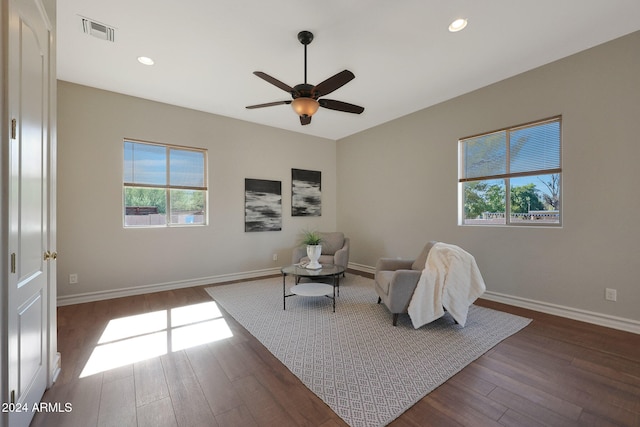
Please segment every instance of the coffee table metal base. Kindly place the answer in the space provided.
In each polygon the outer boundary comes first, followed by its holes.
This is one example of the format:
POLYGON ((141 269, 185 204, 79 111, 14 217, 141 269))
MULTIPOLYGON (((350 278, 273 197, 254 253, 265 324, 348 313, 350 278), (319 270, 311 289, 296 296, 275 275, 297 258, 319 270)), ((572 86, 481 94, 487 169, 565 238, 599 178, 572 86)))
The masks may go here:
POLYGON ((333 312, 335 312, 335 286, 329 285, 330 284, 318 283, 313 282, 311 283, 304 283, 296 285, 290 288, 291 296, 295 295, 311 297, 321 297, 323 296, 332 299, 333 303, 333 312))

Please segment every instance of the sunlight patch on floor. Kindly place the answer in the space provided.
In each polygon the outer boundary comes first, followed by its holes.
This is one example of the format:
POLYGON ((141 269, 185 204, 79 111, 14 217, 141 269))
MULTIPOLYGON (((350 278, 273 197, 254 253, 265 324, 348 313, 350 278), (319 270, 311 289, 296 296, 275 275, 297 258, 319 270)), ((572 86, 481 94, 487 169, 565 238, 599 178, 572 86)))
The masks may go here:
POLYGON ((232 333, 215 302, 208 302, 110 320, 79 377, 85 377, 165 354, 232 337, 232 333))

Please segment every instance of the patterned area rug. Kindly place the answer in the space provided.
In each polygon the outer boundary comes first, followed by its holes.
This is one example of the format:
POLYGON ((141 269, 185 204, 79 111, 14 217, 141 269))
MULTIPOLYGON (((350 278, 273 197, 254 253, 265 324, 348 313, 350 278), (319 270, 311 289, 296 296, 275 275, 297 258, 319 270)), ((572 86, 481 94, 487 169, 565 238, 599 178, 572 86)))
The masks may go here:
MULTIPOLYGON (((340 294, 336 302, 336 313, 332 312, 332 302, 329 298, 293 296, 286 299, 286 310, 283 310, 283 297, 282 278, 272 278, 249 282, 206 288, 209 295, 261 342, 311 390, 325 402, 350 426, 382 426, 391 422, 423 397, 501 341, 526 326, 531 320, 509 314, 476 306, 470 308, 465 328, 455 324, 449 315, 416 330, 407 315, 400 315, 397 327, 392 326, 390 313, 383 304, 376 304, 377 299, 372 280, 361 276, 348 274, 340 283, 340 294)), ((294 280, 287 276, 287 293, 294 280)))

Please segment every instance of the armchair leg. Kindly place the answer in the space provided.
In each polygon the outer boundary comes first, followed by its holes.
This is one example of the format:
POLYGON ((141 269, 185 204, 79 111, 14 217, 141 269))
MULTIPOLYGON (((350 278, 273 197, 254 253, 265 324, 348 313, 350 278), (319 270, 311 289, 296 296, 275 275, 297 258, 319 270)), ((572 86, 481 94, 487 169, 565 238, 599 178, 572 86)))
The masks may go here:
POLYGON ((381 297, 379 297, 377 303, 378 304, 382 303, 381 302, 381 297))
POLYGON ((392 324, 393 326, 397 326, 397 322, 399 314, 400 313, 393 313, 392 324))

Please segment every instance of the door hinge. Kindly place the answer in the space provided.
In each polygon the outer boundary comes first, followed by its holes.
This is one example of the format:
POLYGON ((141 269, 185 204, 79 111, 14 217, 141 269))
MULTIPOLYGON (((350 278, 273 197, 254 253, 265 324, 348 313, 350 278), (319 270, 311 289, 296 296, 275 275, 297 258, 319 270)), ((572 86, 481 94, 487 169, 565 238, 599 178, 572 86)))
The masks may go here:
POLYGON ((14 117, 11 122, 11 139, 16 139, 16 129, 17 123, 16 125, 16 120, 14 117))
POLYGON ((16 273, 16 255, 15 253, 11 253, 11 273, 16 273))

